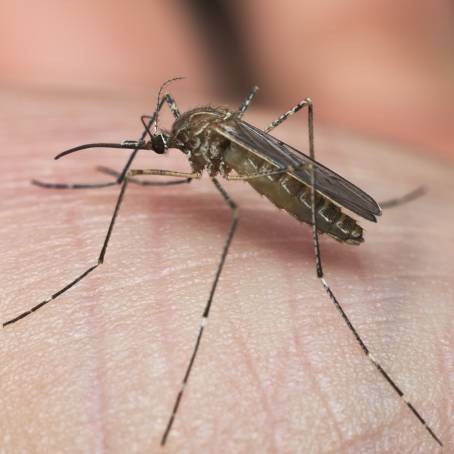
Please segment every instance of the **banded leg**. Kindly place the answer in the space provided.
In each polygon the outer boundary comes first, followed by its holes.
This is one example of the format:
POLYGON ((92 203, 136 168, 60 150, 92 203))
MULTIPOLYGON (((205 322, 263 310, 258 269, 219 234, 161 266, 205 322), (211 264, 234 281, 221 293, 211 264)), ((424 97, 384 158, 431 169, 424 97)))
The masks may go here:
MULTIPOLYGON (((169 109, 175 118, 175 119, 179 118, 181 114, 179 109, 178 108, 175 100, 171 94, 167 92, 162 98, 159 104, 161 107, 163 102, 167 103, 169 109)), ((152 121, 153 123, 155 120, 154 115, 152 121)), ((177 79, 172 79, 175 80, 179 80, 177 79)))
MULTIPOLYGON (((90 267, 80 275, 68 284, 45 300, 34 306, 30 309, 11 319, 3 323, 3 327, 14 323, 26 317, 57 298, 78 283, 98 267, 103 264, 111 236, 124 196, 129 180, 129 172, 124 180, 123 180, 121 188, 115 207, 101 251, 96 264, 90 267)), ((146 174, 190 178, 192 179, 200 177, 196 174, 185 174, 181 172, 177 172, 162 170, 157 170, 152 173, 149 171, 142 171, 146 174)), ((130 171, 131 175, 138 174, 142 174, 141 171, 130 171)))
MULTIPOLYGON (((128 178, 130 183, 132 183, 143 186, 163 186, 183 184, 190 183, 192 180, 192 178, 189 178, 181 180, 173 180, 161 182, 159 181, 150 181, 142 180, 132 177, 128 178)), ((110 168, 103 166, 98 166, 97 169, 100 172, 115 177, 119 177, 120 173, 110 168)))
MULTIPOLYGON (((179 118, 180 112, 174 99, 170 93, 166 93, 160 101, 158 107, 158 112, 160 111, 164 103, 167 103, 168 106, 175 119, 179 118)), ((152 116, 148 115, 141 115, 141 121, 151 141, 153 134, 150 129, 151 125, 156 122, 156 116, 154 113, 152 116)))
MULTIPOLYGON (((317 227, 316 222, 315 202, 316 182, 315 173, 313 167, 311 167, 311 203, 312 225, 312 232, 316 270, 317 276, 320 280, 331 301, 339 312, 343 320, 352 333, 364 354, 407 406, 435 441, 441 446, 443 445, 440 439, 434 432, 425 420, 412 404, 407 400, 404 394, 395 382, 370 352, 361 337, 332 291, 324 276, 322 265, 317 227)), ((268 132, 280 124, 303 107, 308 106, 308 121, 310 157, 315 161, 313 114, 313 107, 312 102, 308 97, 302 102, 270 124, 266 131, 268 132)), ((393 200, 388 206, 394 206, 397 202, 393 200)), ((397 199, 399 204, 403 199, 397 199)), ((408 194, 406 201, 408 200, 408 194)))
POLYGON ((126 178, 122 184, 121 190, 119 194, 107 233, 99 256, 96 264, 90 267, 75 279, 58 291, 49 298, 34 306, 30 309, 11 319, 3 323, 3 327, 14 323, 26 317, 57 298, 78 283, 103 263, 111 235, 124 195, 128 182, 126 178))
POLYGON ((254 86, 251 91, 248 95, 243 101, 240 105, 238 112, 238 118, 241 118, 244 114, 247 109, 255 96, 259 88, 258 86, 254 86))
POLYGON ((167 425, 161 440, 161 446, 165 445, 180 405, 182 397, 198 352, 205 327, 207 323, 216 288, 223 268, 228 251, 233 238, 238 221, 238 210, 237 206, 220 184, 216 178, 212 178, 213 183, 222 196, 224 200, 228 205, 232 212, 232 217, 231 221, 216 273, 213 281, 208 299, 204 309, 198 334, 193 351, 188 364, 180 389, 178 393, 167 425))
POLYGON ((38 180, 33 179, 31 182, 35 186, 47 189, 91 189, 109 187, 119 185, 118 181, 97 183, 90 184, 80 183, 76 183, 72 184, 68 183, 51 183, 45 182, 38 180))
POLYGON ((137 175, 151 175, 168 176, 184 178, 192 180, 193 179, 200 179, 202 174, 194 172, 190 173, 185 172, 173 171, 158 169, 132 169, 128 171, 127 178, 130 179, 130 177, 137 175))
POLYGON ((420 197, 424 195, 426 191, 424 187, 421 186, 410 192, 402 196, 391 199, 384 201, 378 203, 382 209, 394 208, 394 207, 403 205, 420 197))
POLYGON ((312 112, 312 102, 310 98, 305 98, 304 100, 299 103, 291 109, 280 116, 277 119, 270 123, 270 124, 265 130, 266 133, 268 133, 304 107, 307 106, 309 111, 312 112))
POLYGON ((276 170, 273 170, 260 173, 261 172, 249 175, 235 175, 231 176, 229 175, 225 175, 224 178, 229 181, 245 181, 253 179, 271 176, 284 174, 295 169, 294 167, 285 167, 283 168, 276 168, 276 170))

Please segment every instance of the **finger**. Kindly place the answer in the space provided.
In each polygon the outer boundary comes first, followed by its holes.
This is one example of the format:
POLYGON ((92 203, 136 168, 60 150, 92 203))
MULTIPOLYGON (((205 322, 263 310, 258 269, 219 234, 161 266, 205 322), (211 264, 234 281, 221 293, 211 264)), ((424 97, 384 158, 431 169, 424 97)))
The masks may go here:
MULTIPOLYGON (((112 451, 124 452, 137 445, 139 452, 156 450, 197 333, 200 317, 220 255, 231 214, 209 183, 202 180, 191 187, 145 189, 129 187, 103 269, 59 300, 3 333, 1 371, 5 385, 3 423, 12 450, 25 451, 32 445, 62 451, 76 440, 83 451, 102 442, 112 451), (20 436, 26 426, 30 437, 20 436)), ((244 451, 341 449, 390 446, 397 452, 415 446, 433 450, 432 440, 365 358, 315 278, 310 229, 278 211, 244 183, 225 183, 240 208, 240 224, 218 288, 205 337, 169 446, 173 449, 244 451)), ((428 195, 403 207, 385 212, 377 225, 366 224, 366 244, 353 248, 322 237, 322 256, 328 280, 375 357, 379 359, 426 418, 442 433, 447 431, 447 401, 452 395, 443 345, 452 342, 452 258, 448 247, 443 254, 434 247, 434 231, 439 244, 449 244, 451 219, 447 209, 452 192, 452 169, 437 163, 410 156, 386 145, 316 130, 317 158, 379 199, 391 198, 424 183, 428 195)), ((25 184, 32 177, 48 177, 55 170, 42 170, 48 163, 35 151, 61 148, 58 136, 33 134, 40 123, 33 120, 25 137, 38 137, 31 148, 25 142, 8 146, 2 172, 5 199, 0 213, 7 253, 0 262, 2 276, 7 276, 0 301, 3 315, 27 308, 82 270, 98 255, 116 196, 115 189, 109 192, 47 194, 25 184), (25 170, 18 162, 31 162, 25 170)), ((90 124, 104 133, 111 120, 117 135, 120 121, 128 138, 133 130, 135 106, 122 110, 122 120, 108 117, 113 110, 106 100, 106 116, 83 114, 77 124, 90 124)), ((99 156, 87 156, 58 171, 75 179, 99 162, 99 156)), ((76 123, 60 113, 71 108, 71 100, 64 99, 47 111, 67 132, 76 123)), ((275 133, 304 151, 305 140, 297 123, 275 133)), ((175 153, 165 159, 165 168, 182 168, 184 161, 175 153)), ((247 118, 255 124, 267 124, 268 115, 247 118)), ((13 123, 23 113, 10 108, 13 123)), ((82 132, 73 130, 75 145, 82 132)))

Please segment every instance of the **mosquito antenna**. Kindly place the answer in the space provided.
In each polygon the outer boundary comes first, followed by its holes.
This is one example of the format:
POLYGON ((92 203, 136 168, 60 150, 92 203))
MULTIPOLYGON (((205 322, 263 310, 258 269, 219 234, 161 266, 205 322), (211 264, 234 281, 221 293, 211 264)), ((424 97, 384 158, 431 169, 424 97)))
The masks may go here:
POLYGON ((127 149, 151 149, 151 143, 132 141, 124 141, 120 143, 96 143, 86 144, 74 147, 64 151, 58 154, 54 159, 57 160, 69 154, 79 151, 87 149, 96 148, 104 148, 127 149))

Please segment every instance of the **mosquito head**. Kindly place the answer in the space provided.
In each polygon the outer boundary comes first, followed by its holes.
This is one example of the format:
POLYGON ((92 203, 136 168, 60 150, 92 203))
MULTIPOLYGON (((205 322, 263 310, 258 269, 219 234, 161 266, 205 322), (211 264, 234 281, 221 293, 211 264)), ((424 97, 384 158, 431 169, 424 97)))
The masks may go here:
POLYGON ((168 150, 168 146, 169 136, 162 132, 158 132, 160 133, 154 134, 151 137, 151 149, 157 153, 158 154, 163 154, 168 150))
POLYGON ((160 154, 164 154, 167 150, 167 141, 165 136, 161 133, 162 134, 153 134, 151 137, 151 149, 156 153, 160 154))

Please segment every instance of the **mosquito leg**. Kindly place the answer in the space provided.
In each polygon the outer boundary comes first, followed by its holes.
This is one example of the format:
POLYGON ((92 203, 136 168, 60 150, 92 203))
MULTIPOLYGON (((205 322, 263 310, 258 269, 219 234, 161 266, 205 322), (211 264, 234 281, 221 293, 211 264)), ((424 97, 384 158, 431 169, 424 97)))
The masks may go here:
MULTIPOLYGON (((152 140, 153 134, 150 129, 150 128, 154 121, 154 116, 147 115, 143 115, 139 118, 141 118, 141 122, 144 127, 146 132, 148 135, 150 140, 152 140)), ((161 107, 163 103, 164 102, 161 102, 161 107)))
MULTIPOLYGON (((311 202, 312 224, 312 235, 313 239, 316 273, 329 297, 331 301, 339 312, 342 318, 354 336, 362 350, 370 361, 399 396, 437 443, 442 446, 441 441, 416 409, 406 398, 401 390, 390 376, 372 355, 353 325, 329 286, 324 276, 322 265, 316 220, 315 204, 316 182, 315 173, 313 167, 311 167, 311 202)), ((309 143, 310 157, 315 160, 314 142, 313 109, 313 105, 311 99, 307 98, 282 115, 270 124, 264 131, 269 132, 304 107, 308 107, 308 121, 309 143)), ((403 202, 406 202, 420 195, 420 190, 413 192, 402 198, 390 201, 385 203, 385 207, 395 206, 403 202)))
POLYGON ((167 103, 169 108, 173 115, 176 119, 180 117, 180 115, 181 115, 176 103, 175 100, 170 93, 166 93, 163 98, 166 103, 167 103))
MULTIPOLYGON (((163 97, 160 102, 158 111, 161 110, 164 103, 167 103, 170 110, 176 120, 180 116, 180 112, 177 106, 176 102, 170 93, 166 93, 163 97)), ((145 129, 151 140, 153 134, 150 129, 151 125, 155 122, 155 115, 151 116, 147 115, 141 115, 141 121, 145 129)))
POLYGON ((189 362, 179 391, 174 404, 171 415, 161 440, 161 446, 165 445, 180 405, 182 397, 198 352, 204 330, 207 323, 213 299, 216 289, 225 261, 229 248, 233 238, 238 221, 238 210, 237 206, 220 184, 216 178, 211 178, 214 184, 232 211, 232 218, 222 252, 220 261, 217 268, 208 299, 203 312, 199 330, 191 357, 189 362))
POLYGON ((90 267, 83 273, 60 290, 55 293, 49 298, 45 300, 14 318, 3 323, 3 327, 12 324, 36 311, 70 289, 103 263, 112 232, 120 209, 129 180, 129 174, 147 174, 182 177, 189 178, 200 178, 200 174, 185 174, 181 172, 177 172, 162 170, 153 170, 133 170, 129 171, 128 176, 123 181, 121 188, 110 223, 98 260, 96 265, 90 267))
POLYGON ((55 293, 49 298, 34 306, 30 309, 11 319, 3 323, 3 327, 14 323, 26 317, 52 301, 74 286, 104 262, 104 260, 108 245, 113 229, 124 195, 128 182, 127 177, 123 182, 110 223, 97 263, 89 268, 83 273, 64 287, 55 293))
POLYGON ((133 176, 138 175, 150 175, 169 176, 190 179, 201 179, 201 173, 191 172, 193 173, 175 171, 159 169, 131 169, 128 173, 128 179, 133 176))
POLYGON ((259 88, 258 86, 254 86, 251 91, 241 104, 238 111, 238 118, 242 117, 249 106, 251 102, 255 96, 259 88))
MULTIPOLYGON (((146 181, 131 177, 128 179, 130 183, 132 183, 143 186, 166 186, 182 184, 189 183, 192 181, 192 178, 188 178, 183 180, 176 180, 160 182, 158 181, 146 181)), ((120 173, 110 168, 103 166, 98 166, 96 169, 100 172, 111 176, 118 177, 120 173)))
POLYGON ((402 196, 387 200, 379 203, 380 207, 385 209, 392 208, 398 206, 403 205, 420 197, 425 194, 426 191, 424 187, 421 186, 410 192, 402 196))
MULTIPOLYGON (((316 219, 315 204, 316 182, 314 168, 311 166, 311 201, 312 223, 312 232, 317 276, 320 280, 331 301, 339 312, 343 320, 354 336, 362 351, 383 377, 416 417, 425 428, 434 440, 441 446, 444 445, 421 415, 411 403, 406 398, 403 392, 391 377, 374 357, 371 353, 339 302, 331 289, 324 276, 321 259, 316 219)), ((311 158, 315 160, 313 125, 313 109, 312 102, 306 98, 308 109, 309 148, 311 158)), ((277 124, 285 120, 279 121, 273 122, 277 124)))
POLYGON ((43 182, 39 180, 32 180, 31 183, 36 186, 43 188, 52 189, 89 189, 109 187, 118 185, 118 181, 101 183, 87 184, 80 183, 75 184, 55 183, 51 183, 43 182))
POLYGON ((313 109, 312 108, 312 102, 310 98, 306 98, 291 109, 280 116, 277 119, 270 123, 270 124, 265 130, 266 133, 268 133, 303 108, 307 106, 308 106, 309 110, 313 109))
MULTIPOLYGON (((158 111, 160 110, 165 102, 168 106, 171 112, 176 119, 181 115, 176 103, 176 102, 170 93, 166 93, 160 101, 158 111)), ((155 122, 155 115, 151 116, 147 115, 141 115, 141 121, 151 139, 152 135, 150 129, 151 125, 155 122)))
POLYGON ((292 170, 292 168, 288 167, 284 167, 286 168, 278 168, 275 170, 268 171, 260 173, 258 173, 247 175, 226 175, 224 178, 229 181, 245 181, 253 179, 271 176, 284 174, 292 170))
MULTIPOLYGON (((407 399, 403 392, 399 387, 394 380, 380 364, 370 351, 363 341, 358 332, 351 322, 346 313, 332 291, 323 274, 319 278, 331 301, 339 312, 342 318, 354 336, 360 347, 363 352, 392 388, 407 406, 435 441, 441 446, 443 446, 442 442, 418 411, 407 399)), ((320 263, 320 255, 318 260, 320 263)))

